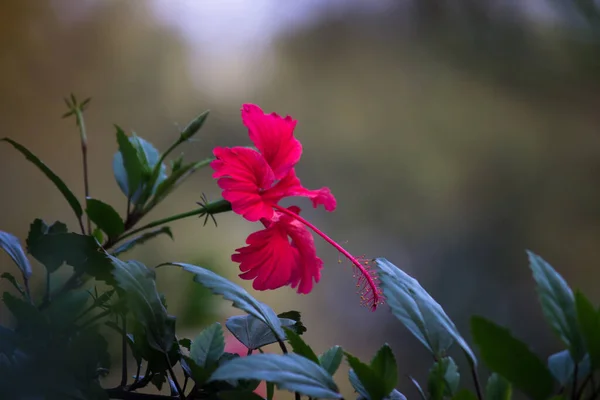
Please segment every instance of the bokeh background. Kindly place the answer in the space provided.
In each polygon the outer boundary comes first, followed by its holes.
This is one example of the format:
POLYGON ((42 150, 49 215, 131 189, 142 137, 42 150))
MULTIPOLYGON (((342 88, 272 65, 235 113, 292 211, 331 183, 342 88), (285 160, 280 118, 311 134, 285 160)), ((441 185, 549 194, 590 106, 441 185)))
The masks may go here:
MULTIPOLYGON (((31 148, 82 197, 83 191, 79 137, 73 121, 59 118, 65 112, 64 97, 71 93, 93 99, 86 115, 89 136, 91 193, 124 211, 126 201, 112 178, 111 161, 116 148, 114 122, 165 150, 187 121, 207 108, 212 113, 197 139, 182 148, 188 160, 205 158, 216 145, 249 145, 249 139, 238 114, 244 101, 299 119, 296 132, 305 149, 297 171, 307 188, 330 187, 338 200, 338 209, 330 214, 299 199, 307 217, 354 253, 385 257, 415 277, 438 300, 468 339, 468 316, 480 313, 510 328, 543 358, 561 348, 540 314, 524 249, 540 253, 572 284, 597 302, 597 245, 600 241, 600 145, 598 108, 600 97, 600 18, 591 1, 565 0, 362 0, 234 1, 178 0, 3 0, 0 4, 0 137, 8 136, 31 148)), ((318 252, 325 262, 322 280, 310 295, 300 296, 289 288, 255 294, 278 311, 300 310, 309 329, 305 337, 320 352, 335 344, 368 359, 384 341, 392 345, 402 372, 399 389, 411 399, 417 395, 406 374, 423 381, 432 360, 384 306, 374 314, 359 305, 349 264, 339 264, 336 251, 317 238, 318 252)), ((170 260, 207 265, 241 284, 229 255, 258 227, 233 214, 218 215, 218 229, 193 218, 172 224, 175 242, 165 237, 126 255, 152 265, 170 260)), ((0 147, 0 228, 24 239, 33 218, 76 224, 61 194, 31 164, 6 144, 0 147)), ((192 337, 207 323, 237 313, 227 302, 208 299, 184 272, 158 271, 158 289, 166 293, 170 311, 179 316, 178 332, 192 337)), ((215 200, 220 193, 207 168, 197 173, 145 221, 194 208, 202 193, 215 200)), ((0 253, 0 271, 15 270, 8 257, 0 253)), ((348 398, 353 396, 344 376, 345 368, 337 378, 348 398)), ((1 308, 0 323, 11 323, 5 308, 1 308)), ((454 348, 453 356, 464 366, 460 351, 454 348)), ((463 369, 463 383, 470 385, 468 373, 463 369)), ((54 280, 69 276, 67 267, 54 280)), ((33 266, 41 278, 42 266, 33 266)))

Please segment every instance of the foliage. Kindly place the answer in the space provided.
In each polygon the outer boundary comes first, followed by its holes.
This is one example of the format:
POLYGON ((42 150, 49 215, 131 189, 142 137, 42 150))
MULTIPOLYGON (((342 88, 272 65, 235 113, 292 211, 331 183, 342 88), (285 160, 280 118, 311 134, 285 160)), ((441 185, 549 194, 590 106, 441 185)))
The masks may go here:
MULTIPOLYGON (((12 316, 13 327, 0 326, 0 396, 9 399, 234 399, 273 399, 275 388, 294 392, 296 398, 343 399, 334 377, 344 358, 350 367, 348 378, 360 400, 406 399, 398 389, 401 372, 393 350, 385 343, 367 363, 336 345, 318 355, 301 335, 307 330, 298 311, 279 312, 254 298, 250 292, 210 270, 189 263, 171 262, 157 266, 178 266, 193 276, 193 282, 229 301, 244 314, 228 317, 223 327, 218 321, 198 332, 194 339, 176 336, 176 317, 169 314, 165 299, 157 290, 155 270, 135 260, 120 260, 121 254, 162 234, 173 235, 166 223, 193 216, 209 218, 233 208, 225 199, 209 203, 204 196, 194 210, 138 226, 139 221, 193 173, 208 165, 211 159, 185 164, 180 158, 167 167, 166 158, 174 149, 194 136, 207 121, 207 111, 190 122, 171 146, 162 153, 142 138, 116 127, 118 151, 113 158, 114 176, 129 205, 123 215, 103 200, 87 197, 87 175, 85 209, 64 182, 30 150, 9 139, 3 139, 17 149, 55 184, 77 216, 77 233, 61 222, 48 223, 38 217, 30 226, 25 249, 13 234, 0 231, 0 246, 14 262, 22 279, 8 272, 1 275, 11 287, 1 297, 12 316), (29 278, 35 273, 27 254, 45 267, 46 291, 39 297, 29 289, 29 278), (65 264, 73 268, 72 277, 54 291, 50 281, 65 264), (121 338, 123 355, 117 360, 110 360, 107 342, 111 334, 121 338), (119 364, 122 375, 119 386, 105 388, 100 379, 119 364), (145 395, 138 392, 150 385, 170 390, 170 395, 145 395), (237 340, 245 349, 242 354, 226 352, 226 341, 237 340), (283 354, 264 353, 263 347, 276 343, 283 354), (135 360, 135 375, 129 377, 128 354, 135 360), (266 394, 257 389, 262 380, 266 382, 266 394)), ((478 399, 509 400, 515 390, 535 400, 554 399, 595 399, 600 393, 596 382, 600 365, 600 311, 580 292, 573 292, 564 279, 543 258, 529 252, 530 265, 544 316, 565 348, 544 361, 508 330, 478 315, 471 319, 471 334, 482 361, 491 373, 486 382, 479 380, 480 365, 475 353, 449 316, 416 280, 384 258, 376 258, 373 279, 377 278, 386 302, 394 315, 432 355, 432 365, 423 384, 410 377, 422 399, 478 399), (450 353, 455 342, 467 360, 467 370, 462 370, 450 353)), ((84 153, 88 150, 82 113, 89 100, 80 103, 72 95, 66 116, 75 115, 84 153)))

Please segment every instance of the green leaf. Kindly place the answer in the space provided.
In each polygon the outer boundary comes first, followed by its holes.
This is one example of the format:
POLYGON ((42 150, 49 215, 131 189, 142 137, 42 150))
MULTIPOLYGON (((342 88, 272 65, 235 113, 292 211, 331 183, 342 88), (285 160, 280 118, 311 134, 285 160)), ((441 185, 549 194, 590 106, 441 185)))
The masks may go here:
POLYGON ((581 334, 583 337, 587 351, 588 352, 593 370, 600 368, 600 314, 586 297, 580 292, 576 292, 575 299, 577 318, 581 334))
POLYGON ((36 166, 50 179, 63 195, 70 205, 79 221, 81 222, 81 218, 83 214, 83 210, 78 200, 64 182, 49 168, 36 156, 26 148, 20 144, 8 138, 4 138, 0 140, 10 143, 13 147, 19 151, 30 161, 36 166))
POLYGON ((453 323, 441 307, 421 286, 418 282, 393 264, 383 258, 378 258, 376 262, 379 269, 379 274, 384 295, 394 314, 409 330, 416 338, 420 340, 435 357, 441 358, 455 340, 465 353, 473 366, 478 365, 474 354, 453 323))
POLYGON ((352 369, 349 375, 350 381, 357 392, 362 396, 370 400, 381 400, 388 396, 391 390, 382 377, 371 367, 345 351, 346 357, 350 366, 352 369), (357 379, 359 384, 356 383, 357 379))
POLYGON ((319 364, 319 359, 310 346, 293 330, 289 328, 284 328, 288 341, 292 347, 294 353, 302 356, 312 361, 317 364, 319 364))
POLYGON ((112 256, 108 256, 114 266, 112 273, 117 287, 122 289, 122 294, 127 300, 127 305, 136 319, 145 329, 149 345, 158 351, 167 352, 172 346, 175 338, 174 327, 175 323, 174 318, 168 315, 156 289, 155 280, 155 273, 139 262, 134 260, 122 261, 112 256))
POLYGON ((218 395, 219 399, 224 400, 264 400, 262 397, 255 393, 250 391, 226 391, 224 392, 219 392, 218 395))
POLYGON ((266 383, 267 393, 267 400, 273 400, 274 396, 275 388, 274 384, 272 382, 268 382, 266 383))
POLYGON ((25 297, 26 295, 25 291, 21 285, 17 282, 15 277, 11 274, 7 272, 5 272, 0 275, 0 279, 5 279, 10 282, 21 295, 21 296, 25 297))
POLYGON ((500 375, 496 373, 492 373, 488 379, 486 386, 486 400, 510 400, 512 397, 512 387, 510 383, 500 375))
POLYGON ((285 335, 281 326, 280 320, 271 308, 253 298, 246 290, 209 270, 191 264, 181 263, 167 263, 159 265, 172 265, 181 267, 186 271, 194 274, 194 281, 208 288, 215 294, 220 294, 226 299, 232 301, 234 306, 250 314, 259 319, 270 327, 280 340, 285 340, 285 335))
POLYGON ((138 245, 142 244, 151 239, 159 235, 164 234, 168 235, 172 240, 173 238, 172 232, 169 227, 165 226, 144 233, 129 240, 120 245, 117 249, 112 252, 112 255, 116 256, 130 250, 134 247, 138 245))
POLYGON ((202 331, 194 340, 191 345, 190 352, 190 356, 195 363, 202 368, 207 369, 217 365, 220 358, 224 352, 225 342, 222 328, 220 323, 214 323, 202 331))
POLYGON ((103 232, 100 228, 97 227, 93 230, 92 235, 98 242, 98 243, 102 243, 104 242, 104 238, 105 236, 103 232))
POLYGON ((422 400, 426 400, 427 398, 421 386, 417 380, 411 376, 409 374, 409 378, 417 390, 422 400))
POLYGON ((201 128, 206 120, 208 116, 210 111, 206 110, 191 121, 184 129, 181 133, 181 140, 184 141, 189 139, 197 133, 201 128))
POLYGON ((118 237, 125 229, 124 223, 119 214, 115 211, 113 207, 99 200, 87 197, 86 212, 92 222, 110 237, 118 237))
POLYGON ((457 365, 451 357, 445 357, 434 363, 429 372, 428 383, 428 388, 431 400, 441 400, 446 397, 452 397, 457 392, 460 381, 460 376, 457 365))
POLYGON ((31 266, 20 244, 19 239, 15 236, 6 232, 0 231, 0 246, 11 258, 15 263, 20 270, 25 280, 30 278, 32 272, 31 266))
POLYGON ((207 159, 185 165, 173 171, 170 176, 163 178, 156 188, 152 199, 149 204, 148 208, 152 208, 159 203, 189 177, 198 170, 209 165, 215 158, 207 158, 207 159))
POLYGON ((578 330, 577 318, 573 293, 561 275, 556 272, 549 264, 536 254, 528 251, 530 265, 536 285, 543 312, 554 331, 570 350, 574 360, 580 361, 586 352, 583 344, 583 340, 578 330))
MULTIPOLYGON (((548 361, 548 367, 558 383, 563 387, 572 381, 573 375, 575 371, 575 364, 569 351, 567 349, 549 356, 548 361)), ((584 379, 590 372, 590 360, 587 353, 583 360, 579 362, 578 371, 578 379, 584 379)))
POLYGON ((319 362, 321 366, 333 376, 336 372, 340 365, 343 357, 343 349, 339 346, 334 346, 329 349, 319 356, 319 362))
POLYGON ((44 228, 43 220, 36 220, 32 225, 28 239, 28 252, 46 267, 49 272, 53 272, 64 263, 73 267, 76 272, 86 273, 110 284, 114 283, 111 273, 112 265, 107 255, 92 236, 88 236, 63 232, 64 225, 58 222, 52 225, 45 234, 40 234, 44 228))
POLYGON ((53 327, 58 331, 71 327, 74 323, 77 317, 83 310, 90 297, 86 291, 80 290, 71 290, 53 298, 48 307, 44 308, 42 312, 53 327))
POLYGON ((359 400, 364 400, 362 399, 371 400, 371 398, 369 394, 363 385, 353 369, 350 369, 348 373, 349 381, 355 392, 359 394, 359 400))
POLYGON ((478 400, 477 396, 471 392, 466 389, 461 389, 453 398, 452 396, 452 400, 478 400))
POLYGON ((330 375, 320 366, 304 357, 294 354, 258 354, 245 357, 236 358, 219 367, 211 377, 209 381, 249 379, 262 380, 274 383, 279 389, 297 392, 307 396, 326 399, 338 399, 342 398, 335 383, 330 375))
POLYGON ((407 400, 405 396, 401 393, 395 389, 384 399, 387 400, 407 400))
POLYGON ((290 319, 296 322, 295 323, 293 327, 293 328, 298 335, 301 335, 307 331, 307 329, 303 324, 301 320, 301 313, 297 311, 293 310, 290 311, 281 313, 277 315, 280 319, 290 319))
POLYGON ((370 366, 376 374, 380 376, 384 390, 388 393, 392 391, 397 384, 398 378, 398 370, 395 357, 389 345, 386 342, 378 351, 372 360, 370 366))
POLYGON ((44 315, 32 304, 14 296, 7 292, 4 292, 3 297, 3 301, 8 309, 14 317, 17 323, 17 332, 24 336, 36 337, 48 335, 50 331, 48 321, 44 315))
MULTIPOLYGON (((277 338, 273 332, 273 330, 261 320, 251 315, 229 317, 225 324, 229 331, 243 344, 249 349, 254 350, 267 345, 277 342, 277 338)), ((280 318, 281 325, 285 327, 293 327, 295 323, 293 320, 280 318)))
POLYGON ((553 390, 553 378, 550 372, 538 357, 529 350, 526 345, 512 336, 509 331, 481 317, 474 316, 471 320, 471 328, 474 342, 479 346, 482 358, 491 370, 503 376, 516 387, 535 400, 545 400, 550 396, 553 390))
POLYGON ((138 189, 142 181, 143 175, 143 166, 141 162, 136 149, 131 140, 119 126, 115 126, 117 130, 116 134, 119 150, 113 157, 113 171, 117 182, 123 193, 135 203, 133 196, 135 191, 132 188, 138 189))

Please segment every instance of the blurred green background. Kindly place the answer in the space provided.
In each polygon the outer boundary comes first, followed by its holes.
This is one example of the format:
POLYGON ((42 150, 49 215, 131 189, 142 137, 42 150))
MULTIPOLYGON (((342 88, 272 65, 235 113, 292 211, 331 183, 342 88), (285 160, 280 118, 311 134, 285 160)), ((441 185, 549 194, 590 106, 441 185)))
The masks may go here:
MULTIPOLYGON (((244 101, 299 119, 296 134, 305 148, 297 173, 309 189, 328 185, 339 200, 335 214, 310 208, 308 200, 297 200, 311 220, 354 253, 385 257, 412 275, 438 300, 468 339, 468 316, 479 313, 507 326, 544 358, 561 347, 540 314, 524 249, 542 254, 570 283, 598 302, 597 244, 600 240, 600 136, 598 131, 600 74, 599 13, 576 7, 577 0, 501 1, 485 0, 326 1, 90 0, 5 0, 0 3, 0 136, 14 138, 38 155, 82 197, 83 188, 79 139, 73 120, 62 120, 64 96, 93 97, 86 119, 90 146, 91 193, 124 211, 126 202, 113 179, 111 165, 116 146, 113 122, 145 138, 162 150, 171 143, 188 120, 207 108, 212 112, 197 140, 183 147, 187 160, 206 158, 214 146, 250 144, 238 111, 244 101)), ((335 343, 366 359, 384 342, 392 344, 403 374, 399 388, 411 399, 416 393, 405 374, 423 381, 432 360, 384 306, 375 314, 360 306, 349 264, 338 264, 337 252, 316 238, 318 252, 325 262, 322 280, 310 295, 300 297, 290 288, 254 294, 278 311, 300 310, 309 329, 305 337, 319 353, 335 343)), ((176 242, 164 237, 127 255, 151 266, 167 261, 193 262, 215 269, 241 284, 230 255, 258 225, 231 214, 218 216, 218 229, 193 218, 172 224, 176 242)), ((8 145, 0 146, 0 228, 24 239, 35 217, 76 224, 69 207, 49 181, 8 145)), ((179 315, 178 332, 193 337, 205 323, 237 313, 225 301, 208 302, 188 276, 175 270, 158 271, 158 287, 166 293, 171 313, 179 315), (205 313, 208 304, 218 307, 212 317, 205 313)), ((216 200, 220 192, 207 169, 201 170, 145 221, 194 208, 202 193, 216 200)), ((0 271, 15 269, 8 257, 0 254, 0 271)), ((352 393, 342 373, 338 377, 346 395, 352 393)), ((9 315, 1 308, 0 323, 9 323, 9 315)), ((464 365, 459 350, 452 355, 464 365)), ((471 384, 465 369, 462 382, 471 384)))

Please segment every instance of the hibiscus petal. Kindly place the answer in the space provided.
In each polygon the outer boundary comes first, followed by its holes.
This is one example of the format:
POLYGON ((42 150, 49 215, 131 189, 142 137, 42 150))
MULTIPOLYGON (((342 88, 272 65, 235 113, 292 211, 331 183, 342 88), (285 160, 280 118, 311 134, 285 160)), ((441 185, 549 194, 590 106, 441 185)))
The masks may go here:
POLYGON ((284 118, 275 113, 265 114, 258 106, 251 104, 244 104, 242 107, 242 118, 244 125, 249 129, 249 137, 262 154, 274 173, 275 179, 282 179, 289 171, 300 159, 302 151, 301 143, 294 137, 293 132, 297 121, 288 116, 284 118))
POLYGON ((296 269, 297 257, 297 250, 291 247, 285 230, 279 224, 275 223, 265 229, 251 234, 248 238, 246 242, 248 246, 236 250, 237 253, 232 255, 232 261, 240 263, 240 270, 243 272, 240 277, 247 280, 254 279, 253 284, 253 288, 257 290, 266 290, 279 288, 288 284, 293 270, 296 269))
POLYGON ((311 190, 303 187, 299 179, 296 175, 294 170, 292 169, 288 174, 271 188, 262 193, 262 197, 266 202, 275 203, 279 202, 282 198, 292 196, 300 196, 309 198, 315 208, 322 204, 327 211, 334 211, 337 204, 336 200, 329 188, 325 187, 317 190, 311 190))
POLYGON ((231 203, 234 212, 243 216, 250 221, 257 221, 263 218, 269 219, 273 217, 273 209, 262 200, 260 193, 263 190, 271 187, 274 181, 273 172, 261 154, 252 149, 241 147, 226 148, 218 147, 213 150, 217 159, 211 162, 211 166, 214 170, 213 178, 220 178, 217 183, 223 190, 223 198, 231 203))
MULTIPOLYGON (((318 283, 320 279, 323 262, 316 254, 316 249, 314 243, 314 239, 310 231, 302 224, 298 221, 286 215, 280 217, 280 223, 284 225, 287 233, 290 237, 292 241, 291 245, 298 250, 298 255, 300 259, 296 269, 293 272, 289 283, 292 288, 297 288, 297 292, 305 294, 309 293, 313 287, 313 282, 318 283)), ((288 208, 295 213, 299 213, 301 211, 297 206, 288 208)))
MULTIPOLYGON (((322 260, 317 256, 313 237, 304 225, 291 217, 281 213, 277 213, 276 217, 266 229, 251 234, 246 240, 247 246, 237 249, 236 253, 232 255, 232 261, 240 263, 241 279, 253 280, 253 288, 257 290, 275 289, 287 285, 297 289, 297 293, 306 294, 312 290, 313 284, 320 280, 320 271, 323 266, 322 260)), ((289 210, 295 213, 299 213, 300 209, 292 205, 289 210)))

